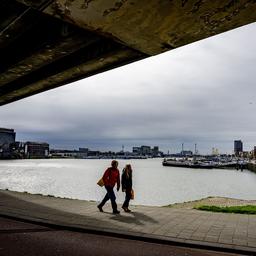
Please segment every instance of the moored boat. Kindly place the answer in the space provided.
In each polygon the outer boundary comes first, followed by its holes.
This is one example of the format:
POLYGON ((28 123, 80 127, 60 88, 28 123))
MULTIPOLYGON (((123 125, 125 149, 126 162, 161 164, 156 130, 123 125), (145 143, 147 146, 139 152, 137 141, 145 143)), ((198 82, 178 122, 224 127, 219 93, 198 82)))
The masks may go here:
POLYGON ((197 162, 196 160, 195 162, 189 161, 178 161, 170 159, 164 159, 163 163, 162 161, 163 166, 181 167, 186 168, 193 168, 210 169, 215 168, 215 165, 211 163, 197 162))
POLYGON ((228 168, 235 169, 246 169, 247 167, 247 163, 245 162, 239 162, 235 161, 227 162, 204 161, 196 161, 184 160, 168 159, 164 159, 162 163, 163 166, 177 167, 188 168, 207 169, 214 169, 212 168, 219 169, 230 169, 228 168))

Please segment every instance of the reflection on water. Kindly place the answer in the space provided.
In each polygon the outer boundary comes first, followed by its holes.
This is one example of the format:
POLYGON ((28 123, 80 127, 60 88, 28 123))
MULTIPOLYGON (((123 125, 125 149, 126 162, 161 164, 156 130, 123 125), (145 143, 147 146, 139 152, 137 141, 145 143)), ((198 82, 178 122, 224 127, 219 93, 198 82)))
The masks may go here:
MULTIPOLYGON (((119 167, 120 171, 128 163, 132 164, 134 171, 134 181, 135 199, 131 202, 132 204, 155 205, 159 206, 179 202, 183 202, 202 198, 210 196, 222 196, 243 199, 256 199, 256 174, 247 171, 225 170, 190 169, 171 167, 163 167, 161 164, 162 159, 146 159, 144 160, 119 160, 119 167)), ((7 189, 15 191, 26 191, 30 193, 37 193, 77 199, 93 200, 100 201, 105 194, 105 190, 96 185, 96 183, 110 163, 110 160, 78 159, 48 159, 46 160, 28 160, 0 161, 0 189, 7 189)), ((122 202, 124 198, 124 193, 120 192, 117 195, 117 201, 122 202)))

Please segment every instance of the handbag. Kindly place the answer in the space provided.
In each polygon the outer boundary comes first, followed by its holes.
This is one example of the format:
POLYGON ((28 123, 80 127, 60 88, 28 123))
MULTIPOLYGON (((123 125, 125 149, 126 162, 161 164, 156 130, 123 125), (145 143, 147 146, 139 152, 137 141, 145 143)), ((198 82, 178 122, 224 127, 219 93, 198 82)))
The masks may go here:
POLYGON ((102 177, 100 180, 99 178, 99 182, 98 180, 97 185, 100 185, 98 186, 102 187, 104 186, 104 182, 102 177))
POLYGON ((132 188, 131 193, 131 200, 134 200, 134 190, 132 188))
MULTIPOLYGON (((100 185, 98 186, 103 187, 105 185, 104 182, 103 177, 100 179, 99 180, 97 183, 97 185, 100 185)), ((110 179, 111 173, 111 171, 109 171, 109 174, 108 179, 110 179)))

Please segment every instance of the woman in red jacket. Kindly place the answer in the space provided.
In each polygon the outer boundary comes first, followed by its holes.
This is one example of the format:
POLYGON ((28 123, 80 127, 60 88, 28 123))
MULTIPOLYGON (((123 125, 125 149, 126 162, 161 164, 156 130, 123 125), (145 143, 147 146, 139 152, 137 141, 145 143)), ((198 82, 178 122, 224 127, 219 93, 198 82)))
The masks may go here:
POLYGON ((120 187, 120 176, 118 168, 117 170, 118 162, 115 160, 114 159, 111 163, 111 167, 108 168, 105 172, 103 176, 104 185, 107 192, 104 198, 101 203, 97 206, 101 213, 103 210, 102 208, 106 202, 107 202, 110 198, 113 211, 114 214, 118 214, 121 212, 117 210, 116 197, 114 191, 115 184, 117 184, 117 191, 119 191, 120 187))

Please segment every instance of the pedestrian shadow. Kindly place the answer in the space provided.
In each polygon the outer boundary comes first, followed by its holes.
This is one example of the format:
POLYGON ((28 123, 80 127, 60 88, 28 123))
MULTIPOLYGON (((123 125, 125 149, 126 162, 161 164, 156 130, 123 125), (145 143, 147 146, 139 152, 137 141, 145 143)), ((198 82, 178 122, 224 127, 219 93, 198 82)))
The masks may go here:
POLYGON ((145 214, 138 212, 132 212, 129 214, 131 214, 135 217, 133 218, 139 219, 145 222, 148 222, 156 224, 159 223, 158 221, 151 217, 145 214))
MULTIPOLYGON (((142 227, 150 223, 158 223, 155 219, 143 213, 138 212, 124 213, 118 215, 114 215, 110 212, 111 216, 107 218, 102 218, 99 213, 95 214, 90 211, 85 214, 81 214, 81 208, 79 213, 67 210, 68 206, 72 207, 72 203, 79 206, 79 202, 72 200, 66 200, 40 196, 38 195, 31 195, 23 193, 19 193, 0 190, 0 199, 1 203, 0 210, 0 216, 13 216, 24 220, 38 222, 51 225, 50 224, 68 227, 73 227, 77 226, 80 228, 84 228, 88 229, 92 228, 106 227, 115 229, 121 223, 125 224, 125 223, 142 227), (52 200, 57 201, 56 206, 49 202, 52 200), (62 208, 58 208, 58 202, 62 208), (45 205, 41 202, 44 200, 45 205), (29 201, 32 197, 33 201, 29 201), (34 199, 38 198, 38 202, 34 199), (112 219, 112 223, 108 221, 112 219)), ((98 211, 95 204, 95 213, 98 211)))
MULTIPOLYGON (((0 217, 12 217, 12 216, 18 220, 21 220, 34 223, 38 223, 48 225, 54 225, 59 226, 72 227, 79 226, 79 228, 85 228, 87 229, 97 227, 105 227, 109 225, 108 219, 101 218, 97 215, 91 214, 83 214, 70 211, 66 209, 58 209, 56 204, 55 206, 50 204, 44 206, 40 200, 58 200, 62 206, 67 206, 73 202, 77 202, 74 200, 70 200, 66 201, 63 199, 59 199, 51 197, 14 192, 8 191, 4 191, 0 190, 0 199, 1 203, 0 210, 0 217), (28 201, 31 196, 35 198, 38 197, 38 203, 36 200, 28 201), (21 197, 17 197, 18 194, 21 197)), ((96 211, 96 205, 95 207, 95 213, 96 211)))
POLYGON ((155 224, 159 223, 158 221, 151 217, 145 214, 137 212, 133 212, 129 213, 130 216, 119 214, 121 215, 116 215, 109 218, 111 219, 120 222, 125 223, 129 223, 139 225, 144 225, 147 223, 155 224))

